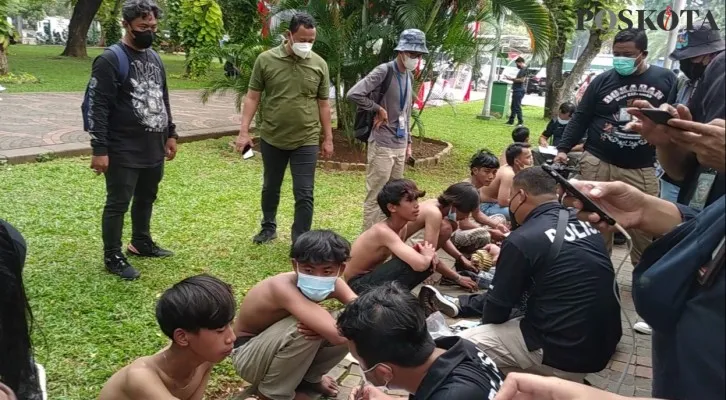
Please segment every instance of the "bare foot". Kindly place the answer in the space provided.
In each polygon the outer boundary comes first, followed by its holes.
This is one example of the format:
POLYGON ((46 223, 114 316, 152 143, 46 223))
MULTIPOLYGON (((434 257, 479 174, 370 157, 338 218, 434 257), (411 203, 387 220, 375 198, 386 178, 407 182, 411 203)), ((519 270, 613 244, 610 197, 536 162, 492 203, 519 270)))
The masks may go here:
POLYGON ((326 396, 333 397, 337 396, 338 392, 338 386, 336 381, 331 377, 326 375, 322 377, 321 382, 315 384, 307 382, 306 381, 304 387, 308 388, 314 391, 322 394, 326 396))

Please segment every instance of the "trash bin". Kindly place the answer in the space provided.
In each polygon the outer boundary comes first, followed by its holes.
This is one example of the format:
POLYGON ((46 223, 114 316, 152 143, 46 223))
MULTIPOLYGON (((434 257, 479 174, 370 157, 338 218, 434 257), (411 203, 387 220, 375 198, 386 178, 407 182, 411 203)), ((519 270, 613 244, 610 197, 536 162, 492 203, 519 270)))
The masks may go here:
POLYGON ((510 108, 511 94, 511 89, 510 91, 511 84, 503 81, 495 81, 492 86, 490 112, 490 114, 494 117, 502 118, 510 108))

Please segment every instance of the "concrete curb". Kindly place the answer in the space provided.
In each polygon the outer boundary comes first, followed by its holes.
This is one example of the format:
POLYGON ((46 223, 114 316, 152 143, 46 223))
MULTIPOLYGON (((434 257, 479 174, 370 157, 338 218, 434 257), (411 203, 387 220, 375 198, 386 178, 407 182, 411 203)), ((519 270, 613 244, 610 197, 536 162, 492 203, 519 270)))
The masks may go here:
MULTIPOLYGON (((64 143, 45 146, 28 147, 24 148, 4 150, 0 150, 0 162, 10 164, 15 164, 30 163, 40 161, 45 157, 53 159, 58 158, 78 157, 91 154, 91 150, 90 143, 64 143)), ((187 143, 196 141, 236 135, 239 133, 239 126, 233 126, 210 128, 193 129, 178 132, 179 136, 178 143, 187 143)))

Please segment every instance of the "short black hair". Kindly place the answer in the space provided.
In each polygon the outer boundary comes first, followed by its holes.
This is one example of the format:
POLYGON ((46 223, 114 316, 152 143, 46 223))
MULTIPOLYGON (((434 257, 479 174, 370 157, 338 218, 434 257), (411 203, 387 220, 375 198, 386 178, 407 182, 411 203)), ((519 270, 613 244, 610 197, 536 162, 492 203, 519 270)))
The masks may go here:
POLYGON ((416 183, 408 179, 395 179, 386 183, 378 194, 377 199, 378 204, 383 213, 389 218, 391 214, 388 208, 388 204, 396 205, 400 205, 400 202, 405 199, 412 201, 425 196, 426 192, 418 190, 416 183))
POLYGON ((470 169, 479 168, 485 168, 496 169, 500 167, 500 163, 498 157, 491 152, 487 149, 481 149, 473 155, 470 161, 470 169))
POLYGON ((337 324, 340 334, 354 343, 358 354, 368 369, 380 363, 391 363, 404 368, 416 367, 424 364, 433 352, 436 346, 427 329, 425 313, 417 298, 393 281, 371 289, 347 305, 338 317, 337 324))
POLYGON ((161 17, 161 11, 160 9, 154 0, 126 0, 123 5, 122 10, 122 16, 125 21, 129 23, 137 18, 145 18, 152 13, 157 20, 161 17))
POLYGON ((522 57, 518 57, 515 59, 515 63, 525 63, 525 59, 522 57))
POLYGON ((522 153, 525 148, 530 148, 531 146, 527 143, 511 143, 507 148, 505 152, 505 157, 506 161, 509 166, 513 166, 515 159, 522 153))
POLYGON ((539 166, 525 169, 516 174, 513 179, 513 188, 520 188, 529 194, 536 196, 546 194, 550 194, 556 196, 556 189, 557 183, 554 178, 553 178, 539 166))
POLYGON ((530 136, 530 132, 529 128, 522 126, 517 126, 512 132, 512 138, 513 142, 517 143, 517 142, 521 143, 528 142, 530 136))
POLYGON ((560 103, 559 110, 560 113, 572 115, 575 112, 576 108, 575 104, 571 102, 565 102, 561 104, 560 103))
POLYGON ((318 265, 331 263, 338 265, 342 264, 350 258, 350 242, 338 234, 330 230, 311 230, 300 235, 291 247, 290 257, 299 263, 310 265, 318 265))
POLYGON ((316 27, 316 23, 314 19, 310 14, 303 12, 298 12, 293 15, 289 24, 289 31, 292 33, 296 33, 301 25, 307 29, 312 29, 316 27))
POLYGON ((438 198, 438 202, 443 206, 453 206, 458 210, 465 213, 470 213, 479 207, 480 196, 476 188, 470 182, 459 182, 448 187, 438 198))
POLYGON ((645 31, 641 29, 632 28, 624 30, 617 33, 614 39, 613 43, 619 43, 634 42, 637 49, 641 51, 647 51, 648 43, 648 39, 645 31))
POLYGON ((180 328, 186 331, 195 333, 202 329, 219 329, 229 324, 235 316, 235 300, 230 286, 226 283, 217 278, 207 274, 201 274, 184 279, 165 291, 161 296, 156 306, 156 317, 162 332, 172 339, 174 331, 180 328))

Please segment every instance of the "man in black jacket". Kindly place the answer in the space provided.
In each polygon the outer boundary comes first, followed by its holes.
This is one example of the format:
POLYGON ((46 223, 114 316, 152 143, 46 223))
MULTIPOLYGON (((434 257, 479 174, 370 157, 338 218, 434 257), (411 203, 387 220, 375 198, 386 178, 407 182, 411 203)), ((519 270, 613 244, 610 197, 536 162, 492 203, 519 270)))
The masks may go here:
MULTIPOLYGON (((347 339, 351 353, 358 361, 367 382, 373 385, 406 390, 412 400, 492 400, 501 386, 503 377, 492 360, 469 341, 455 336, 433 340, 428 331, 424 311, 414 296, 394 283, 389 283, 366 292, 348 305, 338 318, 338 330, 347 339)), ((362 387, 363 393, 354 393, 351 398, 359 394, 364 398, 377 399, 388 398, 372 386, 362 387)))
POLYGON ((496 361, 498 367, 506 373, 514 369, 539 374, 550 375, 581 382, 586 373, 598 372, 604 368, 613 354, 622 334, 619 306, 613 290, 614 271, 601 234, 588 223, 579 221, 574 213, 567 210, 557 201, 556 182, 539 166, 520 171, 514 178, 510 207, 513 226, 520 224, 505 240, 499 253, 493 280, 487 293, 450 298, 427 286, 421 289, 420 296, 423 302, 450 316, 470 317, 482 314, 483 325, 464 331, 461 336, 471 340, 496 361), (564 217, 562 228, 558 234, 560 214, 564 217), (512 310, 524 316, 513 317, 512 310))
POLYGON ((161 248, 152 240, 150 232, 152 209, 164 171, 164 159, 171 160, 175 157, 177 148, 175 126, 172 121, 164 67, 158 55, 150 48, 156 32, 159 9, 153 0, 127 0, 123 7, 123 24, 126 31, 120 45, 126 57, 120 59, 109 49, 94 60, 88 95, 89 104, 87 117, 93 152, 91 167, 97 174, 104 173, 106 180, 107 197, 103 214, 102 231, 104 246, 104 263, 108 271, 126 280, 137 279, 140 274, 127 260, 121 251, 124 216, 132 199, 132 238, 127 250, 132 255, 151 257, 172 256, 172 252, 161 248), (121 62, 129 62, 126 79, 121 76, 121 62))

